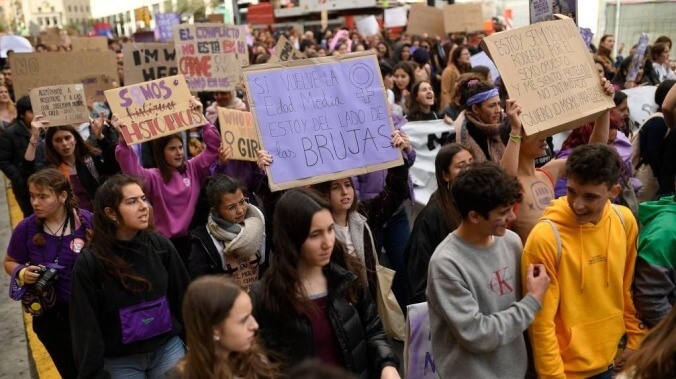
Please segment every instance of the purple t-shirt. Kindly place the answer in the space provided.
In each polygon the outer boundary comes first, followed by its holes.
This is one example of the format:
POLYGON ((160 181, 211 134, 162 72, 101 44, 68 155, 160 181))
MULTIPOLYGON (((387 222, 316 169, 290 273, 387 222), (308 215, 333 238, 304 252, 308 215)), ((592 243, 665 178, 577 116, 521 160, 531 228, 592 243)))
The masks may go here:
POLYGON ((61 238, 60 234, 55 236, 42 232, 46 246, 36 246, 33 241, 33 237, 40 231, 34 214, 22 220, 13 231, 8 245, 7 254, 21 264, 29 263, 33 265, 46 264, 53 264, 58 255, 58 265, 62 267, 57 269, 58 277, 55 283, 56 300, 63 303, 69 303, 72 271, 75 263, 84 244, 86 229, 92 229, 92 214, 86 210, 80 210, 82 217, 82 223, 74 234, 66 235, 61 238))

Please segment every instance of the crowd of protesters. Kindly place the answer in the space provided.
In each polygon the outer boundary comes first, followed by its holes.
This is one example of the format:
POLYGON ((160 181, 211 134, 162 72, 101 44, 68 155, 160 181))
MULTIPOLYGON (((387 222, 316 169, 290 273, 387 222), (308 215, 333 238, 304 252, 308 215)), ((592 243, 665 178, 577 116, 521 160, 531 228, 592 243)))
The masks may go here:
MULTIPOLYGON (((0 168, 7 177, 25 218, 14 229, 3 263, 10 278, 10 296, 33 316, 33 328, 63 378, 244 378, 311 377, 399 378, 402 364, 384 330, 376 301, 378 256, 384 253, 396 273, 392 289, 404 313, 408 304, 428 302, 433 356, 438 377, 521 377, 664 378, 676 375, 673 303, 676 297, 676 203, 674 199, 676 171, 676 78, 669 56, 672 40, 661 36, 648 48, 635 78, 626 79, 636 52, 613 58, 614 36, 603 36, 593 58, 599 67, 599 85, 616 106, 591 124, 573 130, 560 147, 545 139, 525 139, 520 119, 521 109, 487 68, 469 63, 483 35, 476 33, 435 37, 383 34, 363 38, 356 30, 274 31, 270 28, 254 31, 250 54, 251 64, 267 63, 278 36, 285 35, 308 59, 374 49, 378 59, 394 128, 390 144, 401 151, 404 164, 387 170, 278 192, 269 190, 265 168, 275 162, 269 152, 260 149, 256 163, 233 160, 230 147, 221 143, 217 107, 248 111, 246 88, 242 84, 232 91, 200 94, 191 100, 192 110, 204 113, 209 123, 197 130, 167 136, 139 145, 127 145, 120 130, 125 124, 102 103, 90 103, 91 122, 81 125, 50 125, 25 95, 14 100, 10 66, 4 66, 0 84, 0 168), (444 120, 456 135, 437 151, 435 163, 436 191, 414 221, 405 206, 415 198, 408 171, 417 156, 401 126, 407 121, 444 120), (655 101, 660 108, 638 128, 628 122, 627 98, 620 90, 646 84, 656 86, 655 101)), ((118 55, 119 84, 124 86, 120 39, 109 44, 118 55)), ((39 44, 35 51, 51 51, 39 44)))

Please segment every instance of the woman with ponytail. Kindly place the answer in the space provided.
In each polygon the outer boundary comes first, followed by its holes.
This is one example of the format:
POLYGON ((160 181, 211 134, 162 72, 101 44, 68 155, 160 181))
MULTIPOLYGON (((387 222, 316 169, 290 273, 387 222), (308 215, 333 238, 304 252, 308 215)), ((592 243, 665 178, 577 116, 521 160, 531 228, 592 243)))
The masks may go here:
POLYGON ((183 304, 183 313, 187 342, 189 349, 185 357, 169 375, 170 379, 265 379, 278 377, 277 366, 267 361, 265 353, 256 338, 258 324, 253 315, 251 299, 241 286, 224 276, 207 275, 199 278, 189 286, 183 304))
POLYGON ((189 281, 188 275, 172 243, 165 237, 149 230, 150 211, 140 181, 133 177, 118 174, 110 178, 99 187, 94 205, 93 242, 85 249, 73 272, 70 319, 73 332, 73 345, 80 378, 130 377, 139 378, 162 378, 184 356, 185 350, 180 335, 182 328, 181 306, 184 293, 189 281))
POLYGON ((72 352, 71 333, 69 321, 69 305, 71 294, 71 277, 75 263, 85 243, 90 239, 92 224, 92 215, 88 211, 79 209, 67 177, 56 168, 47 168, 29 176, 28 187, 34 213, 21 221, 13 231, 4 261, 4 269, 12 278, 10 285, 10 296, 15 300, 20 300, 25 311, 33 316, 33 330, 44 345, 61 376, 65 378, 72 378, 78 375, 72 352))

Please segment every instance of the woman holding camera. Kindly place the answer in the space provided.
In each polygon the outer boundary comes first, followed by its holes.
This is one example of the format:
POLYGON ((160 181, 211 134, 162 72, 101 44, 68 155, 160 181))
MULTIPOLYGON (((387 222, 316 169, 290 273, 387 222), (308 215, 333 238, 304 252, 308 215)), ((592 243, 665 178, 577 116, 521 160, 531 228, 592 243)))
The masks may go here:
POLYGON ((79 209, 67 177, 56 168, 47 168, 32 174, 28 180, 28 187, 34 214, 22 220, 13 231, 4 261, 4 269, 12 278, 10 285, 10 296, 15 300, 20 300, 25 311, 33 316, 33 330, 44 345, 62 378, 73 378, 78 375, 72 352, 71 333, 69 321, 69 308, 72 271, 82 249, 91 234, 92 216, 88 211, 79 209))

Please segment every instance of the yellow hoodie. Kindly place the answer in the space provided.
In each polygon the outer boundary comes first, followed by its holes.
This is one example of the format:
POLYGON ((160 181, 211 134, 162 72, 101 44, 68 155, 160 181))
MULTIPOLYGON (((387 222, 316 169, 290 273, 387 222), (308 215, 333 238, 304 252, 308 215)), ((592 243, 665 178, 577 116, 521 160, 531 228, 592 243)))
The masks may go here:
POLYGON ((619 340, 626 331, 628 338, 627 348, 637 349, 646 330, 637 319, 630 291, 633 278, 636 255, 637 224, 629 209, 621 206, 616 206, 623 216, 625 226, 608 201, 599 224, 578 224, 565 196, 553 201, 543 214, 543 218, 553 221, 559 231, 562 248, 559 262, 556 239, 552 226, 545 222, 537 223, 527 239, 522 257, 522 277, 525 284, 528 264, 541 263, 545 265, 551 281, 544 298, 541 311, 537 313, 529 331, 534 352, 536 369, 540 378, 586 378, 606 371, 613 361, 619 340))

